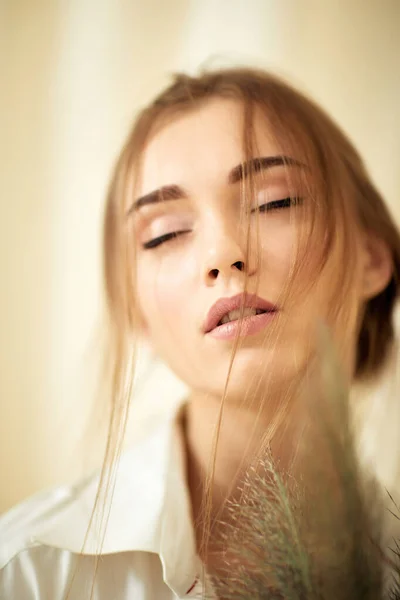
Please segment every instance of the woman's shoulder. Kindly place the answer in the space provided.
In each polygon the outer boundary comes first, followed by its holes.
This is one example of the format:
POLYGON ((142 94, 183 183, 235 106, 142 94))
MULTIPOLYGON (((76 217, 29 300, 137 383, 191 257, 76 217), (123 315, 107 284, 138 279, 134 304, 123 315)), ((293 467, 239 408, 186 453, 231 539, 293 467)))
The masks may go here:
POLYGON ((101 574, 95 579, 108 590, 108 572, 119 573, 118 580, 130 576, 133 585, 142 586, 152 581, 161 586, 158 597, 170 598, 168 589, 164 597, 161 592, 165 585, 159 564, 164 564, 164 576, 171 570, 178 590, 190 588, 197 569, 189 500, 186 487, 184 449, 176 427, 180 406, 154 419, 123 455, 115 472, 116 478, 109 486, 98 470, 74 485, 60 486, 35 495, 0 517, 0 592, 7 590, 6 597, 37 598, 27 593, 20 593, 24 584, 30 589, 39 586, 56 586, 57 590, 64 589, 77 567, 79 556, 79 572, 87 572, 84 581, 90 580, 90 573, 99 568, 94 563, 101 553, 101 574), (182 572, 175 573, 177 564, 181 564, 182 572), (175 525, 180 522, 177 534, 175 525))
MULTIPOLYGON (((40 492, 23 501, 0 516, 0 568, 10 561, 14 555, 23 550, 40 544, 62 548, 81 553, 85 544, 88 553, 95 553, 99 551, 99 539, 93 534, 87 535, 92 516, 96 514, 96 504, 101 511, 101 504, 110 504, 111 516, 129 505, 131 509, 143 504, 143 496, 151 496, 156 499, 158 483, 165 475, 165 463, 174 434, 173 426, 176 410, 165 412, 144 422, 140 434, 135 437, 132 444, 123 452, 117 465, 109 466, 115 476, 113 483, 108 483, 106 477, 102 477, 102 468, 96 468, 93 472, 70 485, 60 485, 40 492), (153 485, 148 486, 148 473, 153 475, 153 485), (111 506, 111 495, 114 499, 111 506)), ((110 543, 106 537, 104 546, 109 550, 110 543)))
POLYGON ((61 485, 38 493, 23 501, 4 514, 0 516, 0 569, 6 565, 18 552, 38 544, 41 534, 50 529, 53 523, 57 522, 74 504, 80 496, 93 482, 96 478, 96 474, 92 474, 73 485, 61 485))
POLYGON ((73 485, 64 485, 40 492, 23 501, 0 517, 0 598, 46 598, 51 588, 54 598, 62 597, 58 592, 66 586, 68 578, 73 571, 79 553, 72 553, 65 545, 65 541, 62 535, 58 538, 58 545, 46 544, 46 536, 53 535, 61 522, 68 523, 71 528, 75 529, 75 523, 67 517, 69 512, 73 511, 82 493, 91 486, 95 478, 93 475, 73 485))

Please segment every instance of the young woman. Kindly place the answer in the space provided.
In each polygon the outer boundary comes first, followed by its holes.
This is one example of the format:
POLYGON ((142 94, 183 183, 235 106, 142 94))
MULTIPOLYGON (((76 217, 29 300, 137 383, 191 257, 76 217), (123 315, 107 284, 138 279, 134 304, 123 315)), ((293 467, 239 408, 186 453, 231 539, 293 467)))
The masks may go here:
MULTIPOLYGON (((389 214, 350 141, 318 106, 275 76, 251 69, 233 69, 202 74, 198 77, 180 76, 140 114, 117 162, 106 206, 104 238, 105 281, 111 334, 108 351, 112 356, 112 414, 107 454, 102 473, 74 487, 57 489, 22 504, 1 519, 0 596, 9 599, 165 599, 200 596, 204 591, 208 574, 218 573, 225 558, 220 553, 224 527, 214 524, 229 521, 226 499, 239 499, 242 474, 266 446, 281 470, 301 476, 309 433, 317 427, 307 398, 320 382, 321 328, 328 331, 347 387, 366 382, 368 390, 386 376, 395 352, 393 320, 400 270, 400 237, 389 214), (143 427, 143 434, 131 450, 120 456, 120 447, 131 390, 136 340, 145 338, 155 351, 188 386, 191 394, 172 409, 164 409, 161 396, 159 414, 143 427)), ((370 415, 370 403, 361 408, 370 415)))

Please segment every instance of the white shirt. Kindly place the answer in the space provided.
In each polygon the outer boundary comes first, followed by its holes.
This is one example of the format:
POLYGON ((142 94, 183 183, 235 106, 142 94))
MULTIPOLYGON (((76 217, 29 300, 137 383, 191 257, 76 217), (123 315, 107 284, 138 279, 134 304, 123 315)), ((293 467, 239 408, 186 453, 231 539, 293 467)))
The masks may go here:
POLYGON ((74 486, 57 488, 29 499, 0 518, 0 600, 65 600, 67 591, 69 600, 171 600, 177 598, 200 598, 204 587, 201 561, 197 555, 189 494, 186 482, 183 437, 178 422, 180 406, 175 406, 152 421, 150 431, 129 450, 122 455, 117 472, 114 494, 106 506, 111 508, 100 559, 95 574, 96 556, 100 546, 99 527, 93 524, 82 555, 81 551, 92 513, 99 481, 99 473, 74 486))

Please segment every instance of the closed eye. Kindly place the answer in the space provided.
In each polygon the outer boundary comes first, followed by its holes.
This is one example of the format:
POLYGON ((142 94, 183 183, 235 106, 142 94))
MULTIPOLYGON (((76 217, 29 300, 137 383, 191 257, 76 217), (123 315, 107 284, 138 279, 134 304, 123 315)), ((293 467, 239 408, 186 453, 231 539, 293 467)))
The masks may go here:
POLYGON ((260 212, 268 212, 276 210, 282 209, 301 204, 302 199, 297 197, 292 198, 291 196, 286 198, 268 202, 260 205, 252 209, 251 213, 260 212))
POLYGON ((174 239, 183 234, 190 233, 191 230, 181 230, 178 231, 167 233, 152 239, 144 243, 143 244, 143 249, 152 249, 157 247, 169 241, 174 239))
MULTIPOLYGON (((260 205, 252 209, 251 213, 259 212, 262 213, 274 211, 301 204, 303 198, 295 197, 288 197, 282 199, 271 201, 260 205)), ((180 236, 191 232, 190 228, 167 233, 152 239, 142 244, 143 249, 148 250, 156 248, 180 236)))

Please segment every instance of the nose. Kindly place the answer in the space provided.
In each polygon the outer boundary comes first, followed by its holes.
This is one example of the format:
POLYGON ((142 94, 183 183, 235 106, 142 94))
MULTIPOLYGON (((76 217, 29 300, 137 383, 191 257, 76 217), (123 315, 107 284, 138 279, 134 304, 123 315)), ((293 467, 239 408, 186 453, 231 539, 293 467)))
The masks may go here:
MULTIPOLYGON (((208 237, 206 242, 203 275, 206 285, 213 285, 218 280, 224 279, 227 280, 239 272, 247 276, 253 275, 255 271, 255 267, 250 259, 250 250, 247 252, 231 233, 226 231, 218 232, 214 230, 213 235, 208 237)), ((245 247, 249 244, 242 244, 245 247)))
MULTIPOLYGON (((213 268, 208 270, 207 274, 207 278, 209 281, 213 281, 220 277, 223 272, 224 271, 220 268, 213 268)), ((245 270, 245 263, 242 261, 237 261, 231 265, 231 269, 233 270, 237 269, 239 271, 244 272, 245 270)))

